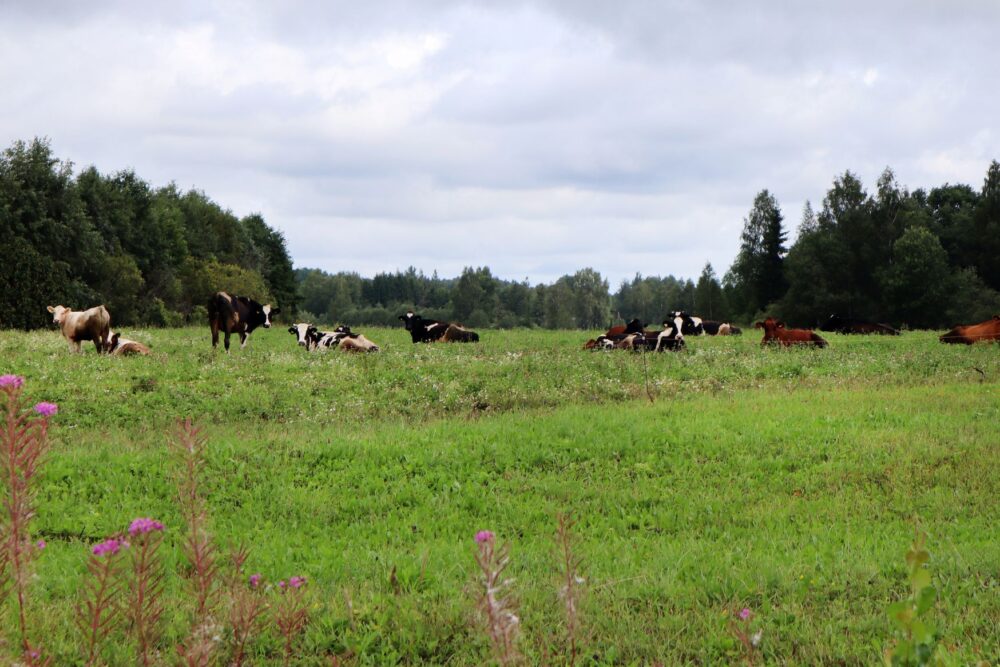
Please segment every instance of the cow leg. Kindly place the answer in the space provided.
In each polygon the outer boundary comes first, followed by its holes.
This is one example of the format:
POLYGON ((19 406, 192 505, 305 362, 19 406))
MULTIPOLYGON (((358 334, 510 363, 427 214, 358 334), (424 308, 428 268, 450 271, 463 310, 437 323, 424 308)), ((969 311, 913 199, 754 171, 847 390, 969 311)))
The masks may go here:
POLYGON ((224 334, 224 347, 226 352, 229 353, 230 345, 230 333, 227 329, 224 334))
POLYGON ((241 349, 245 348, 249 340, 250 333, 240 333, 241 341, 241 349))
POLYGON ((214 319, 211 323, 211 327, 212 343, 213 348, 217 348, 219 337, 219 329, 218 324, 214 319))

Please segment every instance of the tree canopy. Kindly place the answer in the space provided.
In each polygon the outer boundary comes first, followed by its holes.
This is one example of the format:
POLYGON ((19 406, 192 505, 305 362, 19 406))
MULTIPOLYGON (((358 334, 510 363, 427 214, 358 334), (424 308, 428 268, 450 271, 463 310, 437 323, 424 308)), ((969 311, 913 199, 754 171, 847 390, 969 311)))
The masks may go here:
POLYGON ((708 262, 697 281, 671 276, 633 276, 611 294, 607 279, 590 266, 543 285, 499 279, 488 266, 468 266, 454 279, 425 274, 416 268, 364 277, 356 273, 294 267, 282 234, 256 213, 239 218, 198 190, 182 192, 173 184, 155 188, 128 169, 106 176, 91 166, 74 175, 72 164, 56 159, 46 139, 13 143, 0 158, 0 327, 33 328, 49 324, 46 306, 60 303, 77 309, 106 303, 116 324, 172 325, 200 320, 210 294, 224 290, 278 305, 287 316, 329 323, 397 325, 399 314, 411 308, 428 317, 458 321, 477 327, 600 328, 635 317, 655 327, 670 310, 685 310, 709 319, 748 322, 766 312, 795 324, 814 326, 833 313, 915 327, 939 327, 984 319, 1000 311, 1000 162, 990 163, 981 188, 947 183, 929 191, 903 189, 889 168, 881 174, 871 195, 850 170, 835 178, 817 213, 807 201, 791 247, 779 201, 768 188, 758 192, 744 221, 738 254, 721 282, 708 262))
POLYGON ((114 325, 141 324, 178 324, 200 312, 212 292, 223 289, 273 303, 293 314, 298 302, 297 284, 283 236, 255 213, 240 219, 196 189, 182 194, 173 184, 155 189, 129 169, 107 176, 90 167, 74 176, 71 164, 56 159, 47 140, 38 139, 15 143, 0 154, 0 235, 5 241, 0 247, 0 327, 32 328, 48 324, 47 305, 61 304, 80 309, 104 302, 112 314, 114 325))

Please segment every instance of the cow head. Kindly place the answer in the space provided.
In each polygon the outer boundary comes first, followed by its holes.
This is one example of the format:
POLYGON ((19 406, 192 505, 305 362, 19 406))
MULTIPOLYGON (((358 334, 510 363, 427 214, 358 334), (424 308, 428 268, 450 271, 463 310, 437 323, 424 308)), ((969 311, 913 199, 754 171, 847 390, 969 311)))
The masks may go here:
POLYGON ((352 336, 354 335, 349 326, 345 325, 340 325, 335 328, 334 332, 337 333, 344 334, 348 336, 352 336))
POLYGON ((412 311, 409 311, 403 315, 399 316, 398 320, 399 319, 404 322, 404 326, 406 330, 411 331, 413 328, 415 320, 419 320, 419 316, 415 315, 412 311))
POLYGON ((659 334, 658 338, 677 338, 683 342, 685 322, 689 322, 687 314, 680 311, 673 311, 663 323, 663 331, 659 334))
POLYGON ((765 332, 765 337, 770 337, 774 336, 776 331, 785 327, 784 322, 768 317, 764 321, 755 323, 755 328, 762 328, 765 332))
POLYGON ((48 312, 53 313, 53 323, 57 324, 57 325, 61 324, 63 319, 67 313, 72 310, 61 305, 54 306, 56 307, 50 306, 47 307, 48 312))
POLYGON ((309 348, 309 342, 312 337, 312 333, 317 331, 316 327, 308 323, 298 323, 288 327, 288 332, 296 336, 298 345, 309 348))
POLYGON ((263 321, 261 325, 265 328, 270 328, 271 324, 271 316, 280 313, 280 308, 273 307, 269 304, 266 304, 261 307, 261 312, 263 316, 263 321))

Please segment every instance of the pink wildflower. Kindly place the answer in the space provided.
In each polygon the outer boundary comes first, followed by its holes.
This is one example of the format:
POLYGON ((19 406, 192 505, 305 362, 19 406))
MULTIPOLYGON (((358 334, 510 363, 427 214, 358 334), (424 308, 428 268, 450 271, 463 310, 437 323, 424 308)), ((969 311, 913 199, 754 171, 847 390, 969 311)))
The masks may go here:
POLYGON ((480 544, 492 541, 494 538, 494 533, 488 530, 482 530, 477 532, 475 536, 475 541, 480 544))
POLYGON ((39 414, 45 417, 50 417, 58 412, 58 405, 50 402, 40 402, 34 406, 34 411, 39 414))
POLYGON ((743 608, 739 613, 740 619, 744 620, 748 620, 753 612, 748 608, 743 608))
POLYGON ((46 548, 47 544, 45 540, 39 540, 36 544, 36 548, 39 550, 43 550, 46 548))
POLYGON ((280 589, 284 590, 286 586, 286 582, 284 580, 280 580, 277 585, 280 589))
POLYGON ((116 538, 111 538, 94 546, 92 550, 93 554, 99 556, 107 554, 114 555, 118 553, 122 547, 126 548, 130 545, 126 541, 116 538))
POLYGON ((11 374, 6 374, 1 376, 0 377, 0 387, 8 387, 19 388, 24 384, 24 377, 11 374))
POLYGON ((136 518, 130 525, 128 531, 130 535, 135 536, 148 533, 154 531, 161 531, 165 528, 162 523, 151 518, 136 518))
POLYGON ((249 576, 249 585, 253 588, 257 588, 262 580, 262 574, 256 573, 249 576))
POLYGON ((307 582, 305 577, 294 576, 289 579, 288 584, 293 588, 298 589, 307 582))

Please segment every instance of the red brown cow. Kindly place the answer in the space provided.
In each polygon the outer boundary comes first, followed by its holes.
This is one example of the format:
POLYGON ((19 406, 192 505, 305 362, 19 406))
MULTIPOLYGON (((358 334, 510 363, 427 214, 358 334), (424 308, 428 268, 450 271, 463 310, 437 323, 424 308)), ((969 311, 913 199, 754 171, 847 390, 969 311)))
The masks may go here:
POLYGON ((956 326, 948 332, 939 337, 941 343, 966 344, 970 345, 976 342, 985 341, 1000 341, 1000 315, 995 315, 990 319, 977 324, 956 326))
POLYGON ((756 322, 753 327, 764 329, 764 336, 762 340, 762 347, 771 343, 778 343, 783 346, 802 345, 813 345, 822 348, 827 346, 827 342, 820 336, 811 330, 799 329, 787 329, 785 323, 774 318, 768 318, 761 322, 756 322))
POLYGON ((230 337, 231 333, 237 333, 240 337, 242 349, 247 345, 251 333, 258 327, 270 328, 272 315, 279 313, 280 309, 267 304, 263 305, 247 297, 230 295, 225 292, 218 292, 209 300, 208 307, 209 322, 211 330, 213 348, 217 347, 220 329, 224 335, 224 346, 227 353, 229 352, 230 337))
POLYGON ((110 324, 110 316, 106 308, 102 305, 94 307, 84 311, 74 311, 61 305, 47 307, 48 312, 53 313, 53 322, 57 325, 68 342, 71 352, 81 352, 81 341, 93 341, 99 354, 104 352, 109 340, 110 324))

